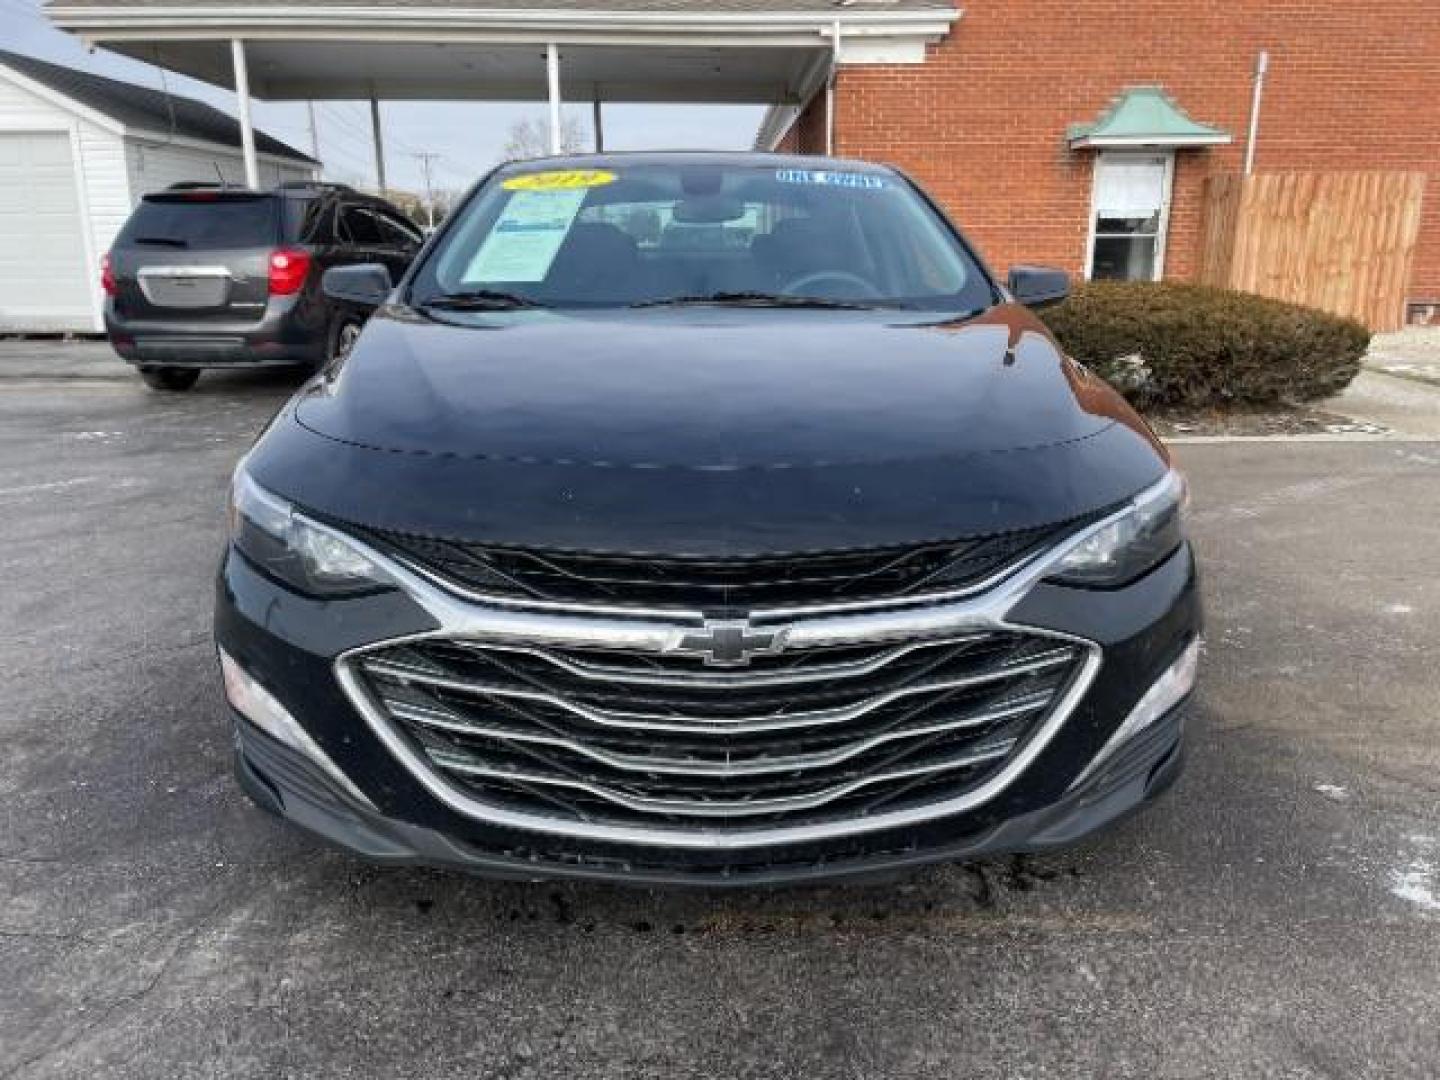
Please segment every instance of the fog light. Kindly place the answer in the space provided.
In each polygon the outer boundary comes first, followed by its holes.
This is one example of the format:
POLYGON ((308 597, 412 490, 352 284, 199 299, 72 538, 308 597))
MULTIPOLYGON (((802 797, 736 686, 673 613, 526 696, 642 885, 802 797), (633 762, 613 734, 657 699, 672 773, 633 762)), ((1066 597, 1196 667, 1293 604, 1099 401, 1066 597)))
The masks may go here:
POLYGON ((372 809, 371 802, 324 752, 279 701, 254 679, 223 649, 217 649, 223 677, 226 697, 232 707, 253 724, 268 735, 311 760, 352 797, 372 809))
POLYGON ((1071 785, 1072 789, 1079 786, 1092 776, 1098 768, 1134 737, 1157 721, 1178 704, 1193 690, 1196 680, 1201 640, 1197 637, 1186 646, 1178 657, 1152 685, 1077 779, 1071 785))

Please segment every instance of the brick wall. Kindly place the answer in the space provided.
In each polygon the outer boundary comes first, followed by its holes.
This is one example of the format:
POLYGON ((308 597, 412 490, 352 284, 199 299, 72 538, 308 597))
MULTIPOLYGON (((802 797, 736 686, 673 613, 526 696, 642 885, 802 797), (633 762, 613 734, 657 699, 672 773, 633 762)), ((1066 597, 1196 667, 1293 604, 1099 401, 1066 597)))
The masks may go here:
POLYGON ((784 152, 814 154, 824 154, 826 147, 826 99, 822 88, 800 113, 775 148, 784 152))
MULTIPOLYGON (((1197 271, 1202 185, 1209 172, 1241 170, 1256 53, 1264 47, 1271 54, 1256 162, 1257 170, 1421 169, 1431 174, 1410 290, 1412 297, 1440 297, 1440 18, 1429 0, 1369 0, 1362 4, 1292 0, 1234 0, 1222 5, 1179 0, 964 0, 962 19, 921 65, 843 67, 837 87, 836 152, 892 162, 912 173, 953 213, 998 272, 1019 261, 1049 262, 1079 273, 1084 259, 1094 151, 1069 152, 1063 138, 1068 123, 1094 120, 1118 91, 1131 85, 1160 84, 1198 121, 1219 125, 1236 137, 1232 146, 1178 152, 1166 268, 1167 277, 1187 279, 1197 271)), ((823 101, 820 97, 790 132, 791 148, 813 152, 823 147, 823 101)))

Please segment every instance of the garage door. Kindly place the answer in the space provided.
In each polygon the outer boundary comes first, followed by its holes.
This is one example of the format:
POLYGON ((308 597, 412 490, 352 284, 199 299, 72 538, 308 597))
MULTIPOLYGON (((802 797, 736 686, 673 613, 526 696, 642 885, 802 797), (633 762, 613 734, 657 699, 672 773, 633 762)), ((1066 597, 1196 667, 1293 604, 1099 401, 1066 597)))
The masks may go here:
POLYGON ((90 281, 94 269, 87 265, 69 134, 0 132, 0 331, 88 330, 93 328, 90 281))

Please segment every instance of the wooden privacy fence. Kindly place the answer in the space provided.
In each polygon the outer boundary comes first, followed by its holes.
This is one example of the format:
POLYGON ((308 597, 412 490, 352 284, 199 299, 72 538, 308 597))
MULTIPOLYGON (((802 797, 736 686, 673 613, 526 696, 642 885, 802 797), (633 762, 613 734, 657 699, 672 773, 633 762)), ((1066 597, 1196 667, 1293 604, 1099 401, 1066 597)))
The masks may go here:
POLYGON ((1342 173, 1286 173, 1213 176, 1207 182, 1200 280, 1205 284, 1256 293, 1353 318, 1375 331, 1396 329, 1404 324, 1405 295, 1419 227, 1426 174, 1405 172, 1346 172, 1342 173))

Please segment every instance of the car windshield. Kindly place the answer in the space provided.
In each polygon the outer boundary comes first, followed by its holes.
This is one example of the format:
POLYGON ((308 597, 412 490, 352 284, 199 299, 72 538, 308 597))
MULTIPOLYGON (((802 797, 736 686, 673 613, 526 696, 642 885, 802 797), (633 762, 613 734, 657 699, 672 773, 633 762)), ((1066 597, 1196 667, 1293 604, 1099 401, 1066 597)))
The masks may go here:
POLYGON ((273 245, 277 239, 278 226, 275 199, 267 196, 229 195, 195 192, 146 196, 137 207, 117 239, 118 244, 150 245, 203 250, 212 250, 273 245))
POLYGON ((416 275, 409 298, 418 306, 551 307, 687 304, 804 305, 974 310, 995 300, 988 278, 950 228, 906 180, 891 172, 869 167, 813 169, 759 163, 608 163, 590 169, 559 169, 538 163, 503 168, 468 202, 416 275))

